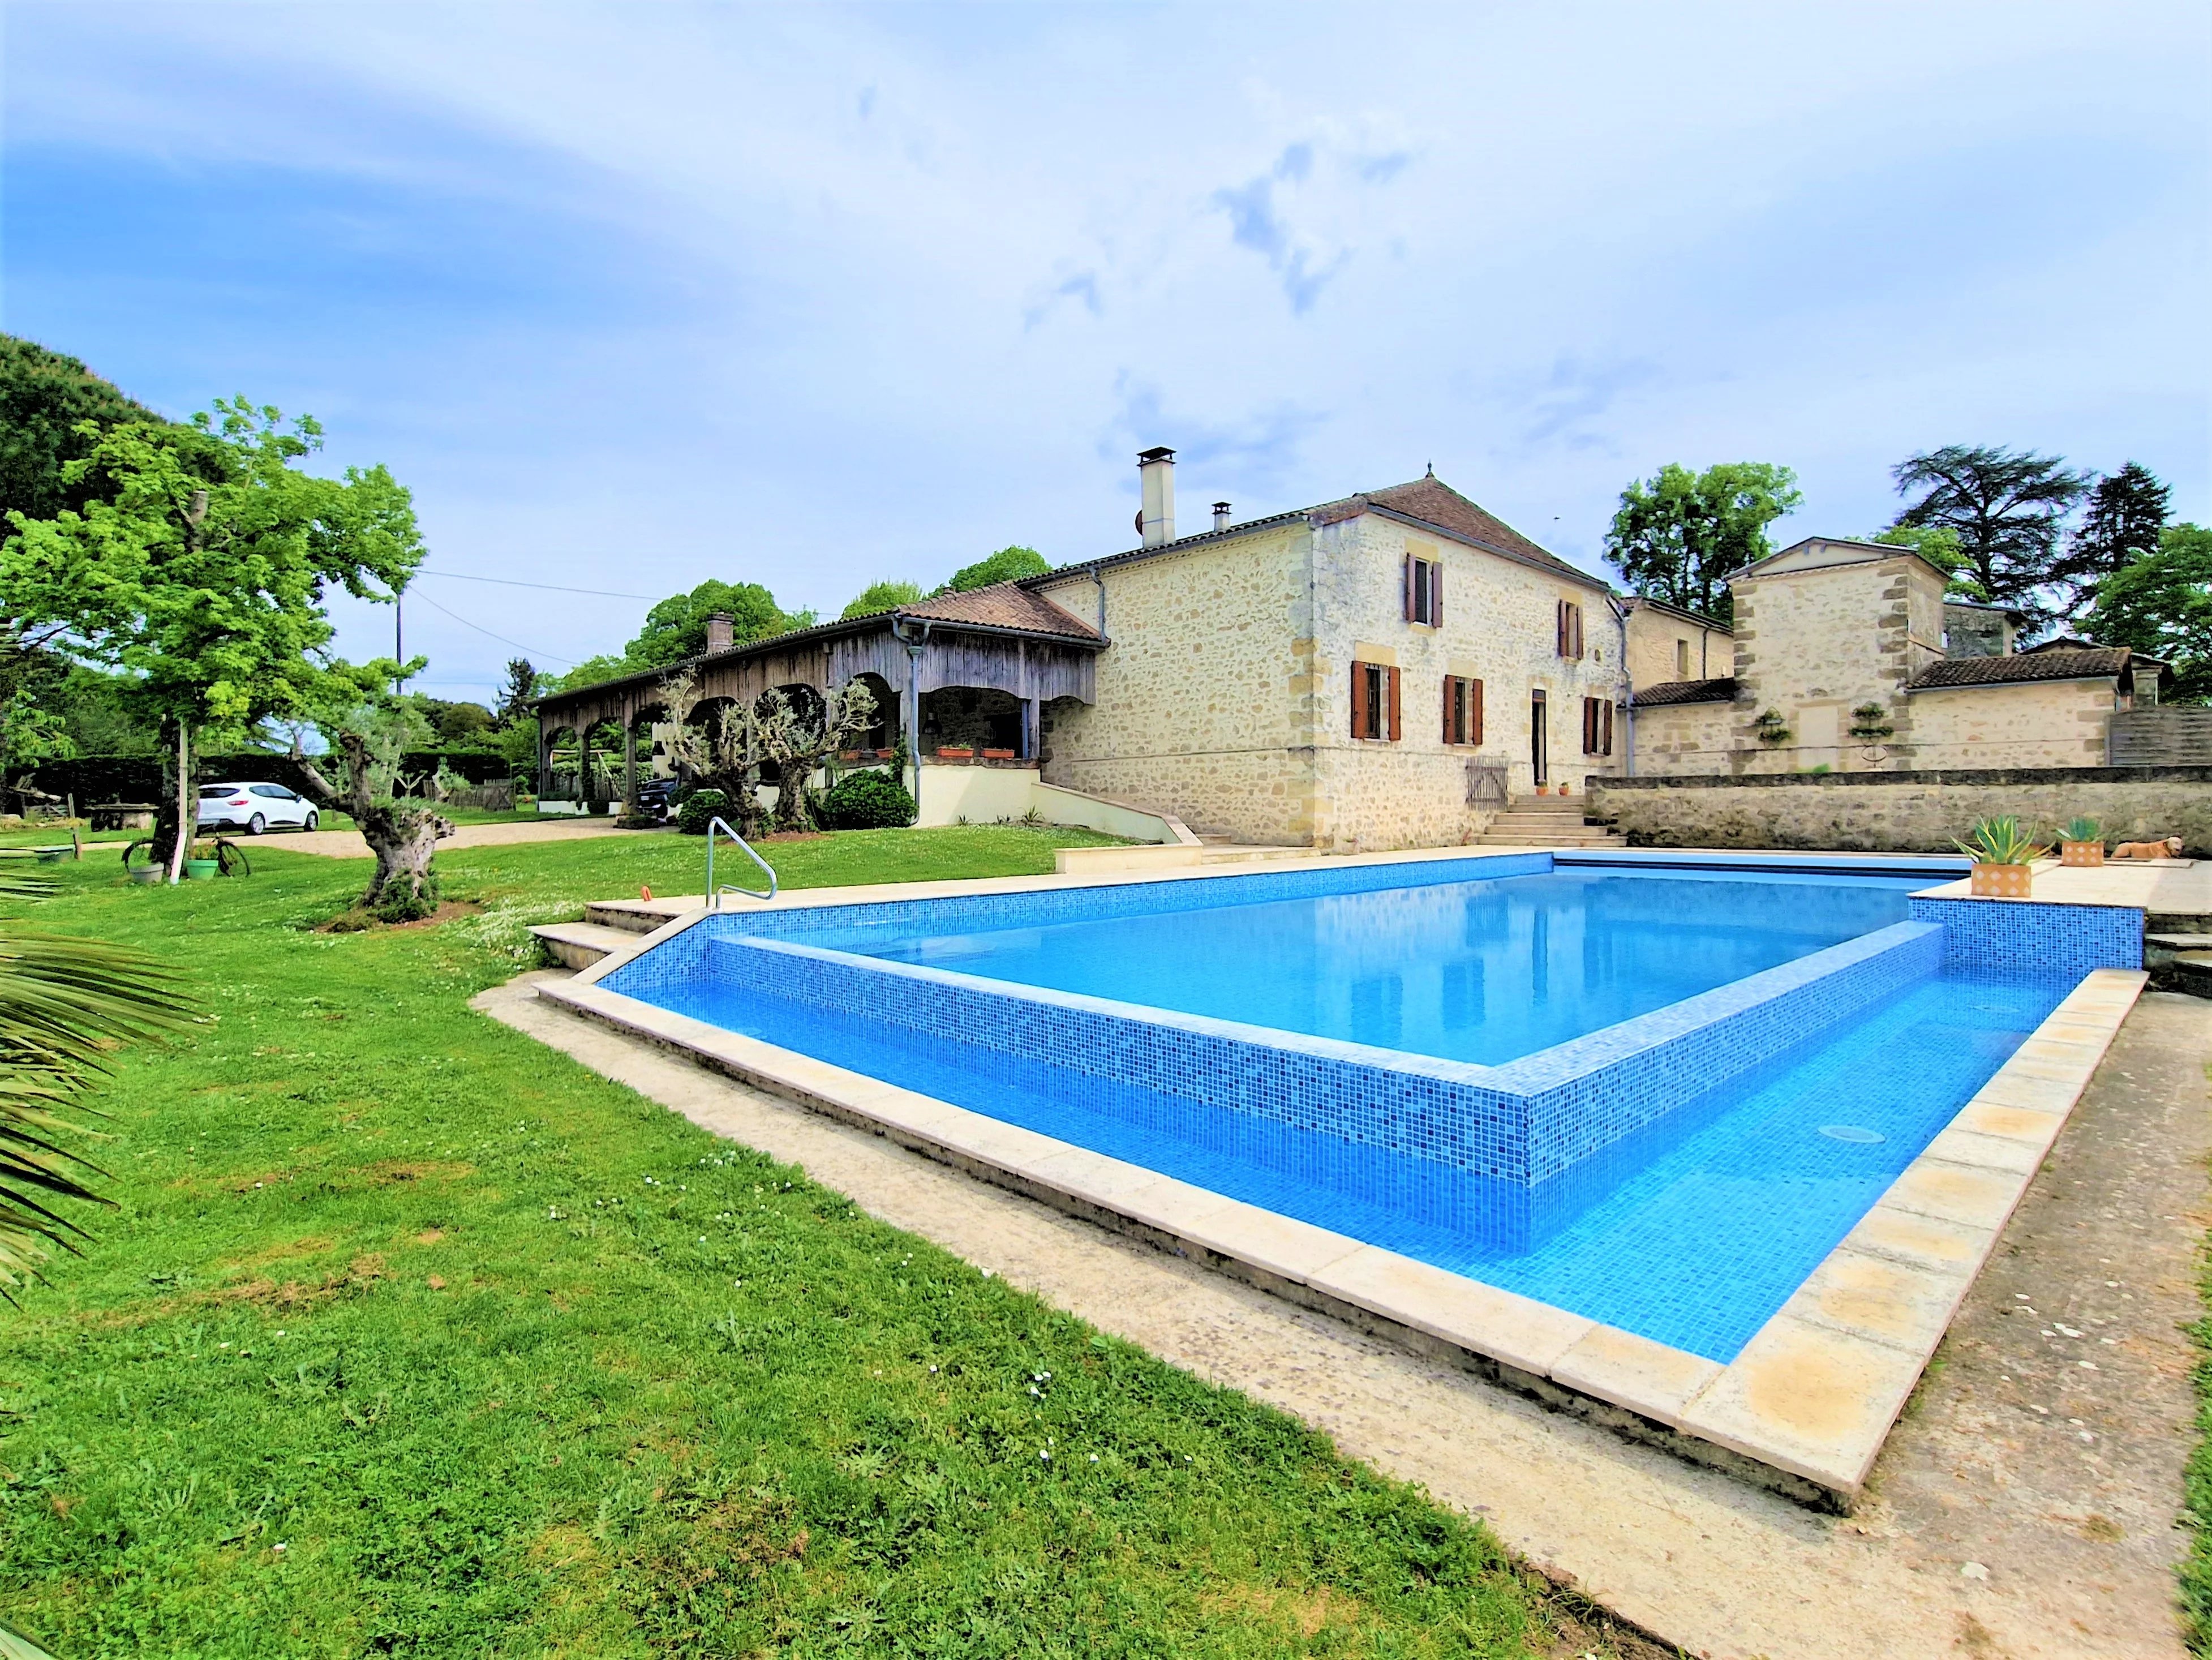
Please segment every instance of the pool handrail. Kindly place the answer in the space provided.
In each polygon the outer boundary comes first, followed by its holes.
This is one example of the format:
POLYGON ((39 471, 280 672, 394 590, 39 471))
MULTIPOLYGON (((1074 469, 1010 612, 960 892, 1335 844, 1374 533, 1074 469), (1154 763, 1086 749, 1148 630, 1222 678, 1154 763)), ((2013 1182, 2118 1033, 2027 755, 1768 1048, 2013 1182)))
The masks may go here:
POLYGON ((772 866, 719 815, 710 819, 707 836, 707 866, 706 884, 708 909, 719 910, 723 893, 733 893, 769 902, 776 898, 780 882, 772 866), (714 847, 717 832, 728 837, 738 848, 743 850, 768 877, 769 885, 764 893, 731 885, 716 885, 714 879, 714 847))

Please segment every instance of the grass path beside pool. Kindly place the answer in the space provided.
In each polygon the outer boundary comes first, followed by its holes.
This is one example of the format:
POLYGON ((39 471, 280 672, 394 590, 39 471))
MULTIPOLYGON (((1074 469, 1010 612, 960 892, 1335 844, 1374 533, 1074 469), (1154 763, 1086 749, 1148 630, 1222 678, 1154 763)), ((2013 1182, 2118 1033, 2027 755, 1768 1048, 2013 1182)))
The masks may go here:
MULTIPOLYGON (((1479 1526, 1352 1463, 1288 1418, 1153 1361, 479 1016, 465 1001, 515 969, 482 921, 343 936, 307 931, 353 897, 362 866, 270 850, 253 879, 137 891, 105 863, 67 864, 45 926, 133 941, 195 968, 215 1024, 173 1050, 132 1054, 104 1097, 114 1209, 89 1219, 98 1237, 0 1319, 0 1613, 64 1656, 736 1656, 772 1650, 890 1655, 1512 1655, 1551 1652, 1540 1604, 1479 1526)), ((990 828, 781 844, 792 884, 1044 868, 1059 834, 990 828)), ((564 902, 606 893, 611 872, 660 881, 680 863, 670 838, 484 849, 447 865, 455 891, 564 902)))

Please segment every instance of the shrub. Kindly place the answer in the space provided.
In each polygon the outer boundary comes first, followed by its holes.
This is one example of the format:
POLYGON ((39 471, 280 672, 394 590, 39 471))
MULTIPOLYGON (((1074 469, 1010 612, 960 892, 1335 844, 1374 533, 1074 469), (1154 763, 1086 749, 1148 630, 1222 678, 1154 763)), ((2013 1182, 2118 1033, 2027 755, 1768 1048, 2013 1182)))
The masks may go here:
POLYGON ((388 881, 376 900, 367 907, 368 914, 385 923, 402 923, 422 920, 434 915, 441 899, 440 885, 434 873, 424 878, 419 891, 405 880, 397 878, 388 881))
POLYGON ((912 823, 917 814, 914 797, 890 775, 877 769, 849 773, 818 799, 817 818, 823 828, 836 830, 902 827, 912 823))
POLYGON ((730 800, 725 792, 712 788, 698 788, 684 796, 677 815, 677 825, 680 832, 689 835, 705 835, 711 820, 720 813, 730 800))

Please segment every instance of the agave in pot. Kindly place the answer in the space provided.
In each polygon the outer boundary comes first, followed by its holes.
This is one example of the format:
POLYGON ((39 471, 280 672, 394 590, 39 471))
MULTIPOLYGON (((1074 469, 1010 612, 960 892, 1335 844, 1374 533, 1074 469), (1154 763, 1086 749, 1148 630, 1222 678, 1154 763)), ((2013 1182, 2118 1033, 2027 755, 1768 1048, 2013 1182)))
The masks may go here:
POLYGON ((1974 897, 2026 898, 2032 895, 2032 861, 2048 854, 2049 846, 2037 843, 2016 817, 2006 816, 1981 820, 1973 826, 1966 840, 1955 840, 1954 844, 1973 859, 1971 891, 1974 897))
POLYGON ((2059 830, 2062 864, 2066 866, 2096 867, 2105 864, 2105 850, 2101 824, 2094 818, 2076 816, 2059 830))

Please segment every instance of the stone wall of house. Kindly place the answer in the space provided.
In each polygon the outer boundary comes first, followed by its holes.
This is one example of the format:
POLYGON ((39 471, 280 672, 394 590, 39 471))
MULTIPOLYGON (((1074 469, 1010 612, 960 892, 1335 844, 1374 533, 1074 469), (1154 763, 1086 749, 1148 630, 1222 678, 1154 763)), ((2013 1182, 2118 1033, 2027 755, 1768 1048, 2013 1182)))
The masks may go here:
POLYGON ((1643 775, 1727 775, 1735 769, 1737 731, 1742 718, 1735 703, 1722 702, 1637 708, 1634 714, 1636 772, 1643 775))
POLYGON ((1320 846, 1353 851, 1455 844, 1480 831, 1495 810, 1469 805, 1470 762, 1479 757, 1504 762, 1512 797, 1533 794, 1531 691, 1546 692, 1551 781, 1581 794, 1592 774, 1624 769, 1626 734, 1616 708, 1612 756, 1587 757, 1582 751, 1582 698, 1593 695, 1617 702, 1625 692, 1621 630, 1602 592, 1371 513, 1315 531, 1312 540, 1315 632, 1312 641, 1314 776, 1313 839, 1320 846), (1389 663, 1401 671, 1401 737, 1395 744, 1351 737, 1351 672, 1354 660, 1389 663), (1479 746, 1449 746, 1443 739, 1443 684, 1447 674, 1481 680, 1484 689, 1484 739, 1479 746), (1444 564, 1443 623, 1438 628, 1404 619, 1403 562, 1408 554, 1444 564), (1582 605, 1585 654, 1575 661, 1559 655, 1556 603, 1564 598, 1582 605))
POLYGON ((2212 857, 2212 767, 1936 770, 1760 778, 1638 778, 1599 781, 1592 793, 1589 810, 1641 846, 1885 851, 1945 851, 1979 818, 2008 813, 2046 831, 2078 814, 2098 818, 2110 840, 2148 840, 2179 834, 2191 857, 2212 857))
MULTIPOLYGON (((1302 523, 1205 543, 1189 550, 1103 569, 1109 645, 1097 660, 1094 704, 1058 699, 1045 710, 1043 769, 1047 781, 1176 814, 1194 831, 1261 842, 1304 842, 1311 835, 1312 770, 1308 729, 1299 715, 1310 662, 1298 644, 1307 635, 1306 528, 1302 523)), ((1096 619, 1097 591, 1087 572, 1041 590, 1075 616, 1096 619)))
POLYGON ((1916 690, 1911 696, 1911 742, 1902 764, 1917 770, 1967 767, 2100 767, 2106 764, 2107 729, 2115 708, 2112 682, 2108 679, 2086 679, 1916 690))
POLYGON ((1916 557, 1900 557, 1774 572, 1732 583, 1739 692, 1736 771, 1758 775, 1804 772, 1819 767, 1838 772, 1896 769, 1917 739, 1912 728, 1917 710, 1904 688, 1918 670, 1943 656, 1942 577, 1916 557), (1879 705, 1875 724, 1891 727, 1889 737, 1871 745, 1851 734, 1859 708, 1879 705), (1753 723, 1767 710, 1779 716, 1789 736, 1780 743, 1762 743, 1753 723))
POLYGON ((1723 678, 1735 674, 1733 637, 1727 630, 1708 627, 1645 604, 1631 607, 1627 621, 1627 664, 1632 684, 1638 688, 1679 681, 1723 678))

